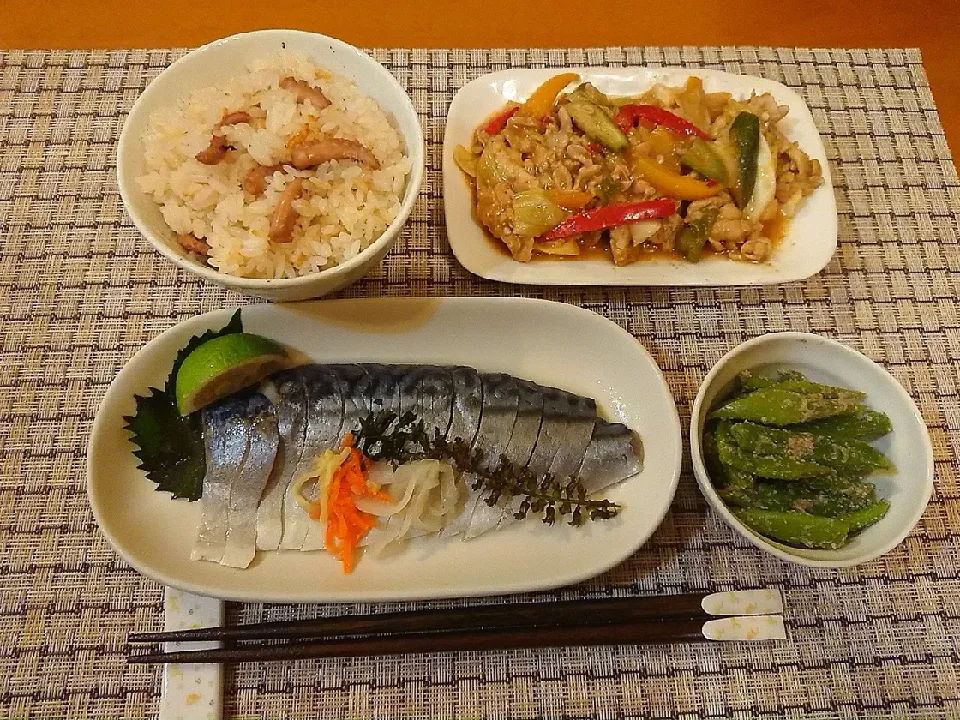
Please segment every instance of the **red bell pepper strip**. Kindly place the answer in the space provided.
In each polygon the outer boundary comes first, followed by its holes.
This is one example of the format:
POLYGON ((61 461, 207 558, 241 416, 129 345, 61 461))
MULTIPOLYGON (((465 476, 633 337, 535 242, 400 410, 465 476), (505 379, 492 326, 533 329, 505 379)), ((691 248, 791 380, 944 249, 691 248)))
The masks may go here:
POLYGON ((708 135, 694 125, 677 115, 655 105, 623 105, 613 119, 615 124, 625 133, 634 127, 638 121, 661 126, 678 135, 689 137, 698 137, 705 140, 711 139, 708 135))
POLYGON ((514 105, 495 115, 491 118, 483 128, 484 132, 490 135, 495 135, 504 129, 509 118, 518 112, 522 106, 514 105))
POLYGON ((582 233, 601 230, 621 225, 634 223, 646 220, 666 217, 676 212, 676 202, 670 199, 657 199, 646 201, 622 203, 600 207, 582 212, 569 217, 553 229, 543 235, 541 239, 546 241, 566 238, 582 233))

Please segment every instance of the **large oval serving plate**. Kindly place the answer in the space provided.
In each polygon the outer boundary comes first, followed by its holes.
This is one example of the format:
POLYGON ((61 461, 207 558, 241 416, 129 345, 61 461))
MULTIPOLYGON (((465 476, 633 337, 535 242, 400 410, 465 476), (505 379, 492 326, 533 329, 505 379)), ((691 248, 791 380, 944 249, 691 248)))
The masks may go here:
POLYGON ((533 518, 470 541, 423 538, 390 558, 361 557, 353 574, 343 575, 336 558, 324 552, 261 552, 249 569, 239 570, 188 559, 200 517, 199 505, 159 492, 138 468, 122 418, 134 412, 134 395, 163 384, 178 350, 194 335, 226 324, 232 310, 215 311, 183 322, 151 341, 128 362, 110 386, 95 419, 88 451, 88 493, 94 515, 104 535, 123 558, 142 573, 162 583, 195 593, 235 600, 285 602, 343 602, 468 596, 528 591, 577 582, 600 573, 634 553, 655 530, 669 507, 678 481, 681 459, 681 430, 674 401, 655 362, 635 338, 608 319, 574 306, 530 299, 454 298, 341 300, 290 305, 254 305, 243 308, 244 329, 285 343, 317 362, 354 362, 462 364, 486 371, 499 371, 594 398, 609 419, 621 421, 639 433, 645 444, 644 470, 604 494, 625 507, 617 518, 574 528, 562 523, 551 528, 533 518))
POLYGON ((807 105, 796 92, 777 82, 753 76, 732 75, 721 71, 634 67, 630 68, 587 68, 506 70, 482 76, 464 86, 454 98, 449 109, 443 148, 443 185, 447 231, 450 245, 459 262, 469 271, 484 278, 512 283, 556 285, 749 285, 785 283, 810 277, 825 267, 837 248, 837 212, 825 150, 807 105), (731 261, 715 255, 694 263, 659 256, 619 268, 606 258, 583 260, 538 260, 527 263, 515 262, 487 236, 473 214, 471 190, 452 157, 456 144, 469 145, 474 128, 488 115, 509 101, 523 101, 548 77, 564 71, 574 72, 612 96, 638 95, 655 84, 682 85, 691 74, 701 78, 707 92, 729 92, 739 99, 767 92, 790 111, 780 125, 785 134, 822 165, 824 183, 806 199, 768 263, 757 264, 731 261))

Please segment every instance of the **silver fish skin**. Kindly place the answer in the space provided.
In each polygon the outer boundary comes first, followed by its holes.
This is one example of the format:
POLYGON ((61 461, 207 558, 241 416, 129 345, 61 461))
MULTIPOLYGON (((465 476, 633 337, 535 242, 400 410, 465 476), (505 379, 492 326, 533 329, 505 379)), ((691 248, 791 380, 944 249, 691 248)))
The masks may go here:
POLYGON ((283 533, 283 521, 285 497, 289 486, 296 474, 304 446, 307 421, 307 397, 302 373, 296 370, 286 370, 275 374, 261 386, 261 390, 273 403, 276 409, 279 439, 279 445, 275 464, 258 511, 257 524, 257 548, 265 550, 275 550, 279 548, 283 533))
POLYGON ((453 383, 453 398, 452 417, 447 437, 451 440, 458 438, 472 446, 478 430, 483 407, 483 395, 482 384, 479 372, 472 368, 464 367, 456 367, 451 369, 451 376, 453 383))
MULTIPOLYGON (((517 400, 517 411, 514 423, 502 453, 510 462, 521 467, 527 464, 535 448, 543 417, 544 388, 534 383, 517 379, 510 376, 503 376, 500 381, 506 383, 512 382, 516 390, 517 400)), ((472 504, 469 499, 466 508, 470 521, 465 523, 458 518, 452 524, 455 530, 464 525, 463 539, 472 539, 508 523, 519 506, 519 501, 502 500, 494 505, 488 504, 485 499, 479 497, 472 504)))
POLYGON ((318 366, 333 372, 340 384, 343 400, 343 410, 342 433, 352 432, 359 429, 359 421, 372 411, 371 399, 368 393, 369 383, 369 374, 362 364, 338 364, 336 365, 318 366))
MULTIPOLYGON (((447 437, 451 440, 459 439, 472 446, 477 438, 484 405, 483 386, 480 373, 473 368, 463 367, 451 368, 454 395, 451 422, 447 437)), ((452 537, 463 534, 469 529, 471 520, 481 499, 480 494, 470 488, 475 478, 467 473, 464 478, 469 493, 460 515, 440 531, 440 537, 452 537)))
POLYGON ((361 389, 367 396, 373 412, 381 411, 386 412, 400 413, 400 382, 404 372, 396 366, 378 365, 366 366, 368 376, 361 389))
MULTIPOLYGON (((505 454, 511 462, 521 467, 527 466, 535 450, 543 421, 544 387, 528 381, 518 380, 518 411, 516 421, 505 454)), ((485 532, 507 526, 517 519, 516 516, 523 498, 514 498, 502 502, 496 506, 499 510, 499 516, 494 508, 489 510, 476 506, 474 513, 478 516, 473 520, 471 531, 476 536, 485 532)))
POLYGON ((452 421, 454 398, 454 382, 450 369, 437 366, 428 366, 422 375, 418 388, 418 402, 421 408, 425 431, 431 439, 436 436, 447 437, 452 421))
POLYGON ((535 448, 542 424, 544 399, 542 387, 528 381, 516 380, 518 395, 518 405, 516 418, 509 441, 505 449, 504 453, 511 462, 521 467, 527 466, 535 448))
POLYGON ((403 366, 399 373, 399 414, 414 413, 421 420, 422 410, 420 402, 419 386, 427 369, 421 365, 403 366))
POLYGON ((303 413, 302 439, 297 454, 296 465, 288 475, 283 499, 283 527, 279 549, 303 549, 308 534, 316 523, 300 505, 292 489, 293 483, 305 472, 311 469, 316 457, 331 446, 339 442, 344 402, 341 386, 335 374, 326 367, 318 365, 307 365, 291 370, 302 388, 302 395, 290 397, 298 406, 297 411, 303 413))
MULTIPOLYGON (((417 420, 422 421, 426 432, 431 438, 438 432, 442 437, 446 437, 451 424, 454 399, 454 385, 450 369, 440 366, 418 365, 389 366, 394 369, 383 372, 391 374, 395 377, 399 393, 399 401, 396 411, 399 416, 409 412, 416 416, 417 420)), ((378 409, 379 396, 373 395, 372 400, 374 412, 378 409)), ((392 409, 385 404, 383 409, 392 409)))
POLYGON ((242 398, 232 397, 202 410, 203 435, 205 448, 206 470, 202 483, 202 495, 200 500, 201 518, 191 556, 192 560, 206 560, 219 563, 225 550, 230 496, 230 486, 232 479, 240 470, 246 455, 248 440, 245 429, 246 421, 243 414, 245 402, 242 398))
POLYGON ((633 476, 642 471, 644 452, 642 442, 636 433, 620 423, 614 423, 598 420, 594 427, 591 439, 577 474, 580 478, 588 495, 596 493, 609 486, 633 476))
POLYGON ((480 374, 483 391, 483 409, 477 434, 472 445, 483 451, 482 465, 488 470, 493 470, 499 463, 509 444, 517 417, 519 405, 519 391, 516 379, 511 376, 499 373, 493 374, 480 374))
POLYGON ((226 540, 223 554, 220 563, 230 567, 247 568, 256 554, 257 536, 257 516, 258 508, 275 460, 279 444, 278 423, 273 404, 262 394, 256 393, 249 396, 245 410, 247 421, 245 427, 247 438, 247 451, 239 471, 231 480, 226 540))
MULTIPOLYGON (((545 387, 530 383, 541 396, 541 416, 535 443, 525 464, 529 470, 539 475, 550 473, 555 479, 564 480, 573 476, 581 465, 597 416, 596 404, 593 400, 554 388, 545 387)), ((488 531, 505 527, 514 522, 522 499, 516 498, 505 503, 495 524, 490 512, 477 507, 487 520, 483 523, 473 521, 471 531, 473 537, 488 531)))
MULTIPOLYGON (((573 443, 577 449, 582 444, 584 448, 589 440, 592 423, 597 417, 596 403, 591 399, 579 396, 554 388, 542 387, 543 403, 542 420, 536 444, 526 467, 539 476, 550 472, 558 453, 562 453, 560 461, 571 454, 570 450, 564 449, 564 445, 573 443), (584 428, 587 422, 591 424, 584 428)), ((578 467, 582 459, 582 454, 574 467, 578 467)))
MULTIPOLYGON (((473 446, 483 451, 481 466, 488 471, 494 470, 506 454, 518 416, 520 392, 517 379, 507 374, 480 374, 483 390, 483 410, 477 435, 473 446)), ((496 504, 491 506, 483 499, 473 505, 467 527, 463 532, 465 540, 476 537, 496 527, 502 518, 503 508, 496 504)), ((463 477, 469 488, 474 480, 468 473, 463 477)), ((455 531, 461 524, 458 517, 451 525, 455 531)), ((469 499, 465 510, 470 507, 469 499)))
MULTIPOLYGON (((593 424, 590 439, 582 453, 582 461, 576 470, 556 477, 577 477, 581 482, 588 497, 595 494, 608 487, 635 475, 642 470, 643 449, 639 436, 621 423, 611 423, 599 418, 593 424)), ((519 510, 521 499, 514 498, 506 507, 497 529, 501 529, 508 526, 518 519, 514 516, 519 510)), ((551 465, 557 466, 557 456, 551 465)))

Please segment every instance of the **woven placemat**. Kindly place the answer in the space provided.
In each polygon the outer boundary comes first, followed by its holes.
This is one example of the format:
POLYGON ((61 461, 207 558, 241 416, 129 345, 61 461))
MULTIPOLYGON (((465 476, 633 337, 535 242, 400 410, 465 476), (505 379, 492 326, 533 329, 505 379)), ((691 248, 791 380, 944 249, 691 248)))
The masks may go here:
MULTIPOLYGON (((608 49, 584 50, 380 50, 373 53, 409 90, 427 133, 426 187, 402 238, 379 271, 347 291, 349 296, 525 294, 576 303, 608 316, 637 336, 662 366, 685 420, 700 379, 724 351, 763 332, 791 329, 821 333, 856 347, 889 369, 916 399, 931 432, 937 468, 935 495, 919 526, 902 545, 880 560, 849 570, 814 570, 784 564, 742 541, 705 507, 686 466, 676 502, 657 534, 628 562, 565 595, 775 586, 785 589, 792 640, 784 644, 585 648, 249 665, 227 673, 227 717, 314 718, 708 718, 960 717, 960 586, 957 569, 960 529, 960 401, 957 388, 960 365, 960 189, 917 50, 804 50, 760 48, 608 49), (840 249, 825 271, 804 283, 749 289, 545 289, 511 287, 478 280, 459 267, 447 247, 442 220, 440 149, 447 107, 457 87, 497 68, 586 64, 710 67, 765 76, 797 89, 807 100, 828 149, 839 207, 840 249)), ((146 718, 156 713, 160 670, 125 664, 125 634, 159 626, 162 591, 121 562, 97 531, 85 497, 85 445, 98 402, 117 371, 141 345, 183 318, 246 300, 179 272, 145 244, 123 213, 114 178, 114 148, 125 114, 148 82, 183 51, 11 52, 0 55, 0 675, 0 718, 146 718)), ((341 612, 347 607, 231 606, 234 621, 341 612)))

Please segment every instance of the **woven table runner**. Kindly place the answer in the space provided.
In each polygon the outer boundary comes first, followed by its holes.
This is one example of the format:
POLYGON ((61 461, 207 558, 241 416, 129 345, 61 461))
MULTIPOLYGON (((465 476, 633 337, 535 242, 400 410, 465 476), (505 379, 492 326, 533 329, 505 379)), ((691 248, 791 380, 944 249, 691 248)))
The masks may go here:
MULTIPOLYGON (((700 380, 721 355, 744 340, 768 331, 805 330, 836 338, 884 365, 916 399, 931 432, 936 463, 936 490, 919 526, 903 544, 880 560, 847 570, 811 569, 783 563, 746 543, 707 509, 686 464, 676 501, 656 535, 628 561, 597 579, 550 596, 659 593, 775 586, 785 590, 790 641, 780 644, 580 648, 243 665, 226 673, 226 718, 749 718, 960 717, 960 465, 960 229, 960 188, 917 51, 720 48, 610 48, 586 50, 377 50, 372 53, 407 87, 423 123, 427 145, 426 186, 401 239, 378 270, 344 295, 528 295, 580 304, 614 320, 639 338, 663 369, 685 422, 700 380), (807 281, 763 289, 526 288, 481 281, 459 267, 446 244, 440 187, 441 144, 447 107, 459 86, 493 69, 570 65, 662 65, 715 68, 770 77, 798 90, 808 103, 826 144, 839 208, 840 247, 825 271, 807 281)), ((146 245, 123 213, 115 182, 115 146, 125 115, 148 82, 184 51, 0 52, 0 718, 146 718, 156 714, 160 669, 125 664, 125 636, 161 626, 162 589, 122 563, 96 529, 85 496, 85 444, 98 403, 115 374, 139 347, 184 318, 248 300, 178 271, 146 245)), ((275 619, 374 609, 348 606, 294 607, 229 605, 231 621, 275 619)))

